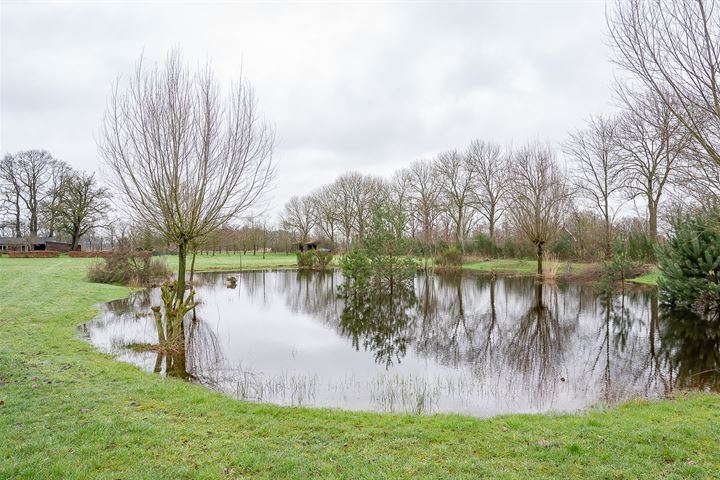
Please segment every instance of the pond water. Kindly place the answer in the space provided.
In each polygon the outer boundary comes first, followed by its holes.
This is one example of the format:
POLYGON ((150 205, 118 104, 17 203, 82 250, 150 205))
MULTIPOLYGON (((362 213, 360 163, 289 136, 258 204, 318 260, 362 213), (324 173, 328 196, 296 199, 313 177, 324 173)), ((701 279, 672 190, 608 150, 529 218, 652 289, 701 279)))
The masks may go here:
POLYGON ((94 345, 150 372, 164 374, 172 362, 174 374, 222 391, 235 398, 286 405, 319 406, 358 410, 428 413, 453 412, 481 416, 527 412, 572 411, 638 397, 657 398, 685 388, 720 390, 720 324, 690 315, 662 314, 655 291, 634 289, 610 297, 598 294, 592 285, 540 284, 528 277, 507 277, 418 275, 407 291, 355 294, 346 298, 338 295, 344 279, 339 272, 301 272, 285 270, 197 275, 196 282, 197 298, 202 302, 192 318, 186 319, 187 346, 184 358, 171 360, 151 351, 131 351, 126 345, 158 341, 150 306, 161 304, 157 288, 103 305, 100 316, 80 328, 94 345), (233 285, 225 280, 231 275, 238 279, 233 285))

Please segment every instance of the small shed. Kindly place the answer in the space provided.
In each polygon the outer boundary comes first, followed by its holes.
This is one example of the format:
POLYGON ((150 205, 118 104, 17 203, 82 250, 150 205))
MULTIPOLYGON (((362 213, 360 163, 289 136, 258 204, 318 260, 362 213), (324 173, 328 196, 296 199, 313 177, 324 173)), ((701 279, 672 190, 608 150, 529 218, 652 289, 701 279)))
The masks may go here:
POLYGON ((318 249, 318 242, 295 242, 297 243, 292 244, 297 246, 299 252, 305 252, 318 249))

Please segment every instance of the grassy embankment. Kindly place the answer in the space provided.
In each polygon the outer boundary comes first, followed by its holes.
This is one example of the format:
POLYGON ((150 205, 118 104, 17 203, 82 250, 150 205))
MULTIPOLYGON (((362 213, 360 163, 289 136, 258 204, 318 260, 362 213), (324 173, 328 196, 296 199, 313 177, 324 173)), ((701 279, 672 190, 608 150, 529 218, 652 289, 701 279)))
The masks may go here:
MULTIPOLYGON (((231 271, 245 269, 274 268, 291 268, 297 265, 296 255, 283 253, 266 253, 264 259, 261 253, 254 255, 251 253, 247 254, 219 253, 206 255, 202 254, 197 255, 195 265, 196 271, 231 271)), ((163 257, 171 268, 177 269, 178 259, 177 255, 169 255, 163 257)), ((188 257, 188 269, 190 266, 190 257, 188 257)))
MULTIPOLYGON (((292 268, 296 266, 296 257, 294 253, 289 254, 281 253, 268 253, 263 259, 262 254, 248 255, 218 253, 214 255, 197 255, 196 260, 196 271, 229 271, 243 269, 272 268, 292 268)), ((529 259, 494 259, 486 261, 479 261, 471 259, 463 265, 464 270, 482 272, 491 272, 517 274, 535 274, 537 266, 536 261, 529 259)), ((591 263, 561 262, 557 270, 559 275, 579 275, 586 274, 599 270, 599 265, 591 263)), ((655 285, 659 274, 656 270, 640 277, 627 281, 647 285, 655 285)), ((171 256, 164 257, 170 266, 174 268, 177 264, 177 256, 171 256)), ((546 267, 550 267, 550 262, 546 262, 546 267)))
MULTIPOLYGON (((463 269, 473 271, 489 272, 494 271, 498 273, 511 274, 535 274, 537 270, 537 264, 535 260, 525 259, 494 259, 485 261, 469 261, 463 265, 463 269)), ((582 277, 584 275, 592 276, 594 274, 599 275, 600 265, 596 263, 560 262, 557 268, 557 274, 582 277)), ((657 285, 657 281, 659 277, 659 273, 656 268, 648 273, 626 281, 644 285, 657 285)), ((545 266, 547 268, 551 267, 552 262, 546 261, 545 266)))
POLYGON ((93 304, 128 295, 128 288, 87 283, 84 278, 89 259, 1 259, 0 265, 0 479, 34 479, 117 478, 129 479, 234 478, 345 478, 349 479, 414 478, 714 478, 720 477, 720 395, 690 394, 666 401, 634 401, 612 409, 600 409, 578 415, 513 415, 484 420, 447 414, 427 417, 333 411, 325 409, 287 408, 236 401, 202 387, 152 375, 100 353, 77 337, 77 325, 95 316, 93 304))

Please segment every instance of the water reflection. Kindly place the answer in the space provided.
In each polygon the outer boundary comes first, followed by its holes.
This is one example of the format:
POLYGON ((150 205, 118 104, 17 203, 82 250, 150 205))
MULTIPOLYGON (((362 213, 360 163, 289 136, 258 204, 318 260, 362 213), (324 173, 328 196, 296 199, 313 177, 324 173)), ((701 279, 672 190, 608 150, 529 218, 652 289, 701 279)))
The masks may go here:
POLYGON ((152 352, 134 352, 122 347, 132 342, 153 342, 154 326, 148 309, 159 294, 155 291, 138 292, 128 299, 107 304, 102 316, 84 327, 92 342, 149 371, 178 375, 216 388, 239 398, 291 405, 314 405, 367 410, 427 412, 460 412, 483 416, 513 412, 573 411, 599 403, 611 404, 633 397, 661 397, 678 388, 720 389, 720 323, 684 313, 661 311, 654 292, 633 289, 614 296, 599 295, 591 285, 544 285, 531 278, 509 277, 418 276, 390 291, 372 286, 342 290, 343 280, 337 272, 262 272, 233 273, 235 288, 228 288, 227 274, 201 274, 195 284, 201 301, 194 319, 186 319, 187 342, 184 355, 169 359, 152 352))

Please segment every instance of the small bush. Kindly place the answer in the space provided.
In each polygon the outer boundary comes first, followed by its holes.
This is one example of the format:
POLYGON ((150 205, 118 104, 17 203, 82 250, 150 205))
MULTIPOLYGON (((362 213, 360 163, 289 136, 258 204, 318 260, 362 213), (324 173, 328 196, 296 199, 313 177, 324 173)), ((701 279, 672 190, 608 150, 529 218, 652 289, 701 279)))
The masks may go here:
POLYGON ((88 277, 90 281, 98 283, 145 285, 149 284, 152 280, 165 278, 170 275, 170 270, 163 260, 151 258, 150 252, 134 251, 124 247, 120 247, 105 256, 103 261, 90 266, 88 270, 88 277))
POLYGON ((364 281, 371 275, 371 261, 364 251, 360 250, 352 250, 342 257, 340 264, 343 274, 347 278, 358 281, 364 281))
POLYGON ((442 269, 452 269, 461 268, 462 264, 462 253, 455 246, 451 246, 436 256, 435 261, 435 267, 442 269))
POLYGON ((604 293, 611 293, 617 284, 622 284, 626 279, 632 275, 633 263, 625 251, 617 250, 610 261, 604 260, 601 269, 601 276, 598 287, 598 290, 604 293))
POLYGON ((572 238, 568 235, 562 235, 551 243, 548 248, 549 252, 557 257, 557 259, 566 259, 573 258, 575 255, 574 249, 572 243, 572 238))
POLYGON ((475 237, 470 248, 474 253, 486 256, 490 256, 492 257, 496 256, 498 252, 498 248, 496 244, 491 240, 489 236, 479 233, 475 237))
POLYGON ((297 267, 300 269, 310 269, 314 268, 316 263, 317 257, 312 250, 306 251, 297 253, 297 267))
POLYGON ((628 257, 632 260, 647 263, 655 263, 655 245, 651 237, 646 232, 631 231, 628 235, 626 242, 626 250, 628 257))
POLYGON ((330 251, 315 250, 316 264, 317 268, 323 270, 327 268, 331 263, 334 257, 330 251))

